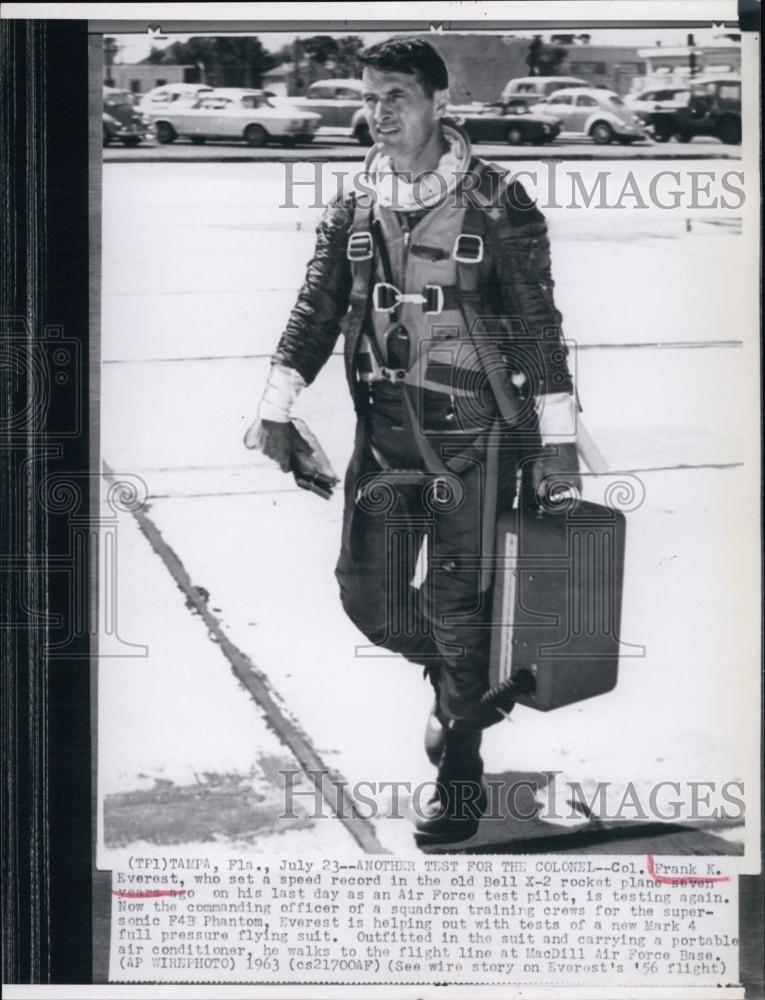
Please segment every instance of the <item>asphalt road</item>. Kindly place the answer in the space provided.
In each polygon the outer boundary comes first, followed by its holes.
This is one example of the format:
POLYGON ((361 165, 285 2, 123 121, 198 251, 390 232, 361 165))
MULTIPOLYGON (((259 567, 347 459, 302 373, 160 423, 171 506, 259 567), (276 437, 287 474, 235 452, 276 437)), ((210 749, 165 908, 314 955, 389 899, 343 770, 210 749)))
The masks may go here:
MULTIPOLYGON (((271 161, 285 159, 363 160, 367 150, 355 142, 349 142, 344 138, 322 137, 310 144, 290 149, 276 144, 260 148, 251 148, 240 142, 216 141, 198 145, 186 140, 179 140, 169 146, 151 142, 132 148, 116 145, 104 148, 104 162, 246 161, 271 161)), ((555 158, 581 160, 646 159, 739 159, 742 147, 723 144, 718 140, 699 137, 688 143, 673 141, 661 144, 648 141, 626 146, 618 144, 598 145, 587 139, 543 145, 510 146, 506 144, 476 144, 476 148, 482 157, 498 160, 518 160, 555 158)))

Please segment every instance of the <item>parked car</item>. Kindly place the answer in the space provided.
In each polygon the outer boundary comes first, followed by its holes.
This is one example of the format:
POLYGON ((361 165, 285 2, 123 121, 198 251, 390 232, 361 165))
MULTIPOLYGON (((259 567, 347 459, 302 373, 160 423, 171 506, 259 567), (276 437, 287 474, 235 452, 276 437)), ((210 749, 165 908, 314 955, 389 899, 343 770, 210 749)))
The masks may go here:
POLYGON ((649 121, 655 139, 660 142, 668 141, 674 135, 680 142, 688 142, 696 135, 716 137, 726 144, 739 144, 741 140, 741 79, 733 76, 703 77, 691 83, 689 99, 685 105, 672 111, 655 111, 650 114, 649 121))
POLYGON ((126 146, 134 146, 153 135, 153 128, 150 120, 135 107, 130 92, 103 86, 103 145, 107 146, 113 141, 119 141, 126 146))
POLYGON ((320 120, 319 115, 288 106, 274 104, 260 89, 220 88, 204 94, 193 104, 177 102, 169 106, 164 113, 157 112, 154 116, 157 139, 162 144, 172 143, 180 136, 200 145, 208 139, 241 139, 254 148, 263 146, 273 139, 284 145, 312 142, 320 120))
POLYGON ((321 118, 320 131, 352 135, 362 144, 367 145, 371 143, 367 121, 363 111, 363 85, 360 79, 328 79, 317 81, 309 86, 304 97, 280 98, 279 104, 288 104, 294 107, 319 114, 321 118))
POLYGON ((157 87, 148 92, 140 98, 139 108, 142 112, 150 114, 156 110, 166 110, 167 106, 178 102, 190 104, 196 102, 202 94, 213 92, 213 87, 204 84, 174 83, 157 87))
POLYGON ((480 105, 450 106, 447 111, 463 128, 473 143, 492 142, 505 142, 511 145, 520 145, 524 143, 543 144, 552 142, 562 129, 560 123, 556 118, 540 113, 536 110, 527 111, 498 102, 494 104, 480 105))
POLYGON ((520 108, 528 108, 544 100, 558 90, 571 87, 585 87, 589 85, 586 80, 568 76, 534 76, 510 79, 502 91, 500 98, 503 104, 520 108))
POLYGON ((654 111, 663 110, 674 110, 687 104, 689 94, 688 85, 680 86, 676 85, 645 90, 625 97, 625 104, 633 110, 643 122, 647 122, 649 114, 654 111))
POLYGON ((546 101, 536 105, 535 112, 551 116, 559 120, 561 124, 560 137, 565 138, 589 137, 598 144, 611 143, 614 139, 625 144, 645 138, 646 134, 637 116, 618 95, 611 91, 588 87, 564 88, 554 93, 546 101))

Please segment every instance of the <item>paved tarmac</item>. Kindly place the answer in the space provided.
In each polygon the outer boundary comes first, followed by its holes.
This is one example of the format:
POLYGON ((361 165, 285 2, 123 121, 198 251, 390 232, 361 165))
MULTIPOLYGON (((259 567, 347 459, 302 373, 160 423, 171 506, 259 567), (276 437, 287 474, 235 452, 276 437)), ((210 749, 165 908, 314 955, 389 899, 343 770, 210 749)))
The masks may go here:
MULTIPOLYGON (((102 806, 100 864, 108 866, 124 851, 170 844, 267 852, 411 852, 412 788, 433 778, 420 744, 431 695, 417 668, 368 646, 341 612, 333 577, 341 514, 340 496, 326 502, 299 489, 261 456, 244 450, 241 437, 256 411, 271 353, 292 303, 313 243, 314 208, 279 209, 282 178, 277 165, 189 163, 182 175, 166 164, 109 165, 103 174, 101 450, 113 477, 134 475, 144 482, 148 501, 138 513, 120 515, 116 606, 120 636, 106 635, 99 681, 99 781, 102 806), (311 769, 358 782, 409 782, 398 815, 391 785, 379 798, 380 815, 358 823, 330 818, 331 781, 303 777, 311 769), (285 782, 295 781, 297 809, 284 816, 285 782), (142 655, 128 655, 124 641, 146 646, 142 655)), ((546 714, 520 707, 484 741, 487 770, 504 787, 528 778, 541 811, 568 781, 578 782, 589 796, 606 782, 605 814, 590 821, 485 822, 468 850, 501 852, 741 853, 741 822, 620 822, 613 817, 631 784, 645 800, 658 781, 747 780, 747 720, 757 709, 742 693, 749 664, 729 654, 728 623, 757 620, 726 582, 756 572, 756 554, 749 552, 752 442, 744 433, 757 402, 752 345, 742 341, 745 267, 740 227, 731 219, 689 220, 677 214, 650 213, 621 222, 583 213, 551 219, 554 273, 588 428, 611 463, 612 479, 588 481, 585 495, 595 499, 619 477, 636 489, 636 508, 630 513, 621 674, 613 693, 546 714)), ((338 470, 344 470, 352 442, 353 418, 337 353, 299 405, 338 470)))

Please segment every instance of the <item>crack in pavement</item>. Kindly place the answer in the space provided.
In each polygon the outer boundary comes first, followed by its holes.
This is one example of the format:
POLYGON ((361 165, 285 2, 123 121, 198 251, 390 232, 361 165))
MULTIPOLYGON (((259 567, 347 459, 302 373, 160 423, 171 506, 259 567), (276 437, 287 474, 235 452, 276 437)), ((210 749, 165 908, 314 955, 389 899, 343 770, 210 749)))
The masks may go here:
MULTIPOLYGON (((207 602, 192 581, 181 559, 166 541, 141 504, 130 510, 147 540, 187 599, 187 607, 201 617, 207 627, 210 640, 216 643, 229 663, 234 674, 263 712, 268 725, 292 752, 304 772, 358 845, 368 854, 390 854, 379 841, 372 823, 365 818, 354 814, 354 802, 348 790, 348 782, 335 770, 328 767, 313 747, 310 739, 299 723, 279 706, 280 697, 274 690, 267 676, 226 635, 217 616, 210 609, 207 602)), ((120 480, 104 461, 104 477, 112 486, 117 486, 120 480)))

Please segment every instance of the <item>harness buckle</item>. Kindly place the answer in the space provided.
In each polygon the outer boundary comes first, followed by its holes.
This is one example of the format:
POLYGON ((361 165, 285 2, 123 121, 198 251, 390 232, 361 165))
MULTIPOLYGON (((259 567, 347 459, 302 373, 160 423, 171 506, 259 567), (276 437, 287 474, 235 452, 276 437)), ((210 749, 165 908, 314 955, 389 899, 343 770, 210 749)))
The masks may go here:
POLYGON ((391 369, 384 366, 380 368, 380 375, 382 379, 392 383, 405 381, 406 376, 406 371, 403 369, 391 369))
POLYGON ((423 310, 426 314, 435 315, 443 312, 444 304, 444 294, 442 286, 438 285, 425 285, 423 289, 423 310))
POLYGON ((376 282, 373 288, 373 307, 376 312, 389 313, 396 309, 401 299, 401 294, 395 286, 386 282, 376 282))
POLYGON ((387 282, 377 282, 373 287, 373 307, 376 312, 389 313, 393 311, 401 304, 419 304, 427 314, 438 314, 442 312, 444 305, 444 295, 443 288, 439 285, 425 285, 421 293, 403 293, 393 285, 387 282))
POLYGON ((484 245, 482 237, 476 234, 463 233, 458 236, 455 242, 452 252, 452 258, 459 263, 479 263, 483 260, 484 254, 484 245))
POLYGON ((354 262, 358 262, 371 259, 374 254, 374 247, 372 234, 368 231, 359 231, 351 234, 348 241, 346 255, 348 260, 354 262))

